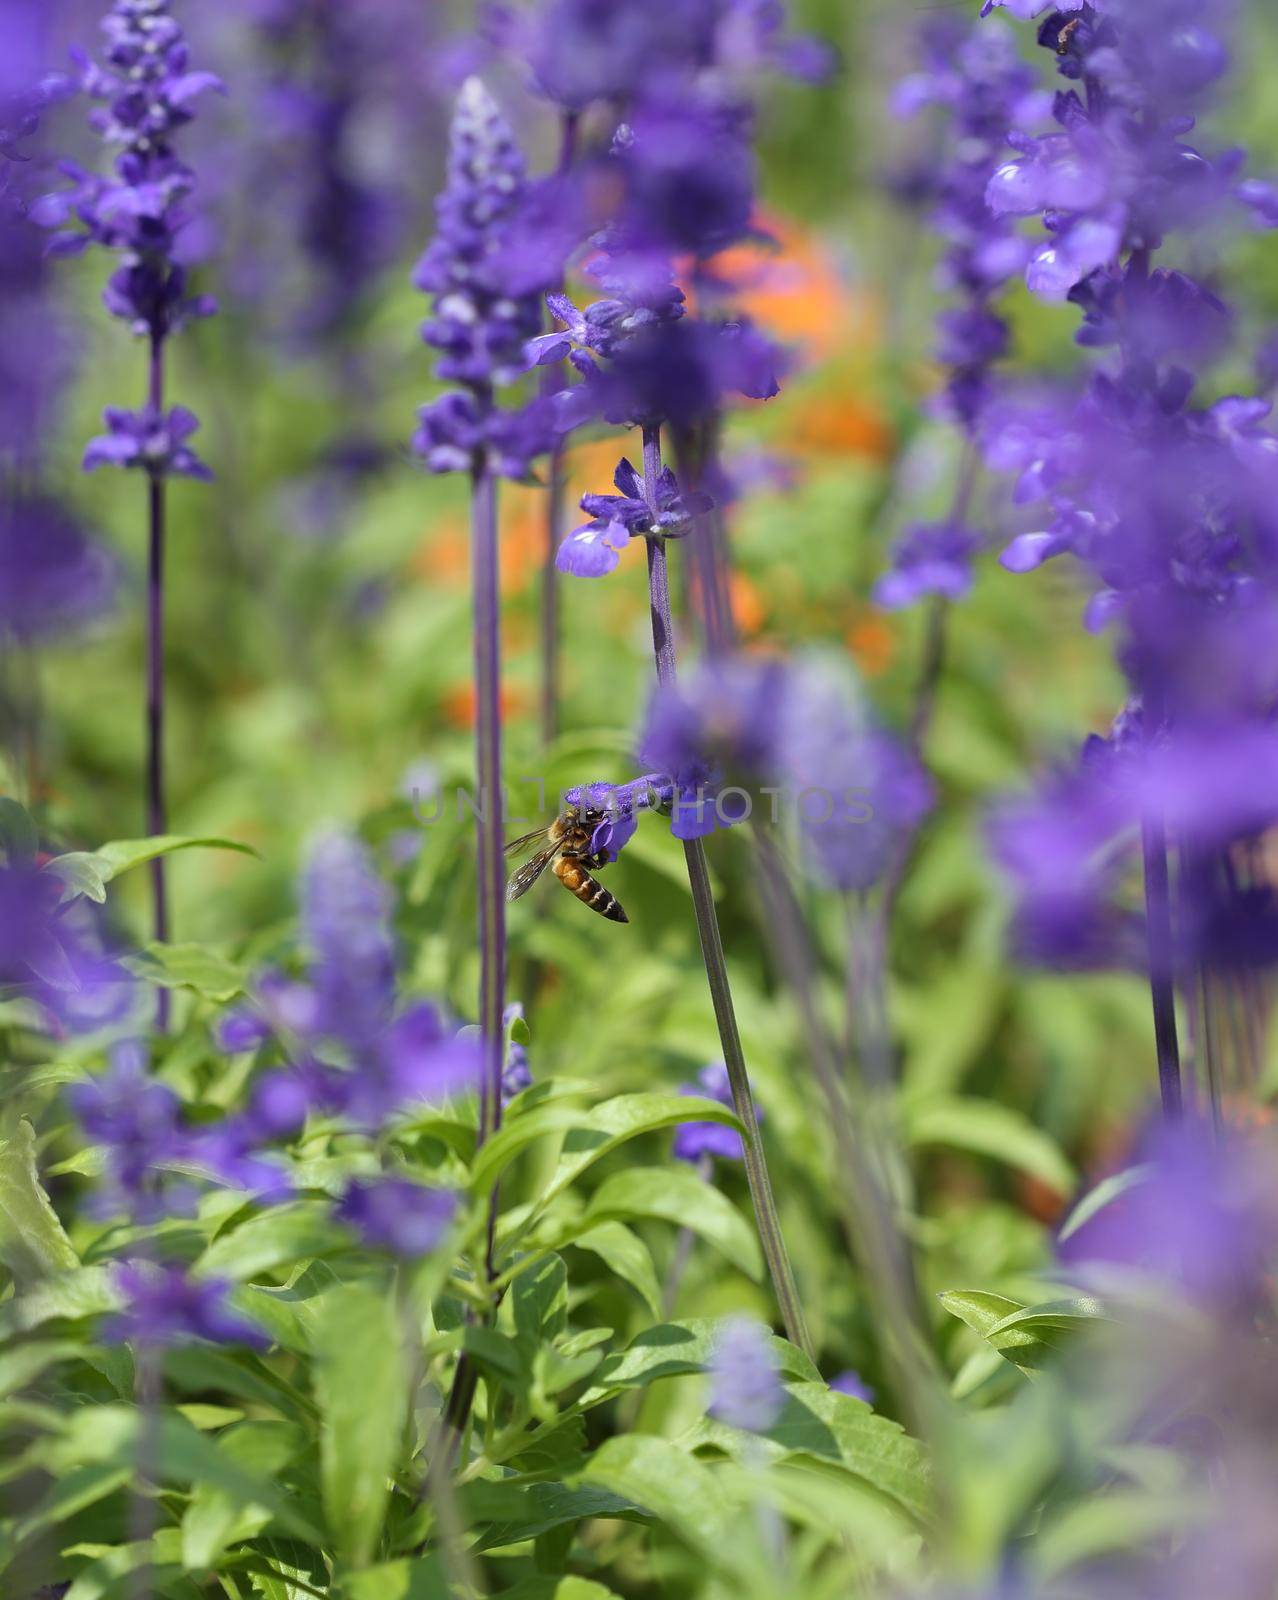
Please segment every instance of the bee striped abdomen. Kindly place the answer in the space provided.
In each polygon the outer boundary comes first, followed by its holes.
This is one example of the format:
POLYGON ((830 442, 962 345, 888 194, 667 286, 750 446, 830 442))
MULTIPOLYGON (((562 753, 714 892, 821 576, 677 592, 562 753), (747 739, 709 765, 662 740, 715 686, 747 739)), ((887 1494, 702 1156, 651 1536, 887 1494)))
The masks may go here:
POLYGON ((552 869, 565 888, 584 904, 607 919, 623 923, 628 921, 625 911, 612 893, 591 876, 579 862, 571 856, 561 855, 555 861, 552 869))

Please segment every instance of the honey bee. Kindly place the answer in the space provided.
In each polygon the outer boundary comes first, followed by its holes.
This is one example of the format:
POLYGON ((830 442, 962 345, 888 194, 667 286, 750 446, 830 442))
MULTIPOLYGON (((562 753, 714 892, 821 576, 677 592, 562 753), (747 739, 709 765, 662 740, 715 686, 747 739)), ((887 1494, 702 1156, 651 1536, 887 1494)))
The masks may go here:
POLYGON ((541 849, 511 875, 505 896, 509 902, 520 898, 536 883, 548 866, 564 887, 585 905, 609 920, 624 923, 629 919, 617 898, 591 875, 608 864, 609 858, 604 852, 592 852, 590 847, 595 828, 603 818, 602 814, 568 805, 552 822, 548 829, 539 829, 507 843, 504 853, 509 854, 526 849, 536 841, 543 841, 541 849))

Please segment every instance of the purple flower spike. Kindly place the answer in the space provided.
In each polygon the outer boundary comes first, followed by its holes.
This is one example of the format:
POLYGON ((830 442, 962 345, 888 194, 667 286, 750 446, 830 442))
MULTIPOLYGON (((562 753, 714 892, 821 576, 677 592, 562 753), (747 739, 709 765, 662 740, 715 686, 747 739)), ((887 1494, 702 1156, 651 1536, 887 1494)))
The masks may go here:
POLYGON ((457 1210, 457 1198, 451 1191, 429 1188, 404 1178, 388 1177, 375 1180, 354 1180, 348 1185, 334 1215, 357 1231, 366 1245, 404 1259, 417 1259, 435 1250, 453 1223, 457 1210))
POLYGON ((195 100, 210 90, 225 92, 221 80, 208 71, 191 70, 183 31, 170 13, 169 0, 117 0, 101 23, 106 42, 104 67, 79 57, 83 89, 104 105, 90 120, 105 142, 117 151, 111 178, 72 169, 73 189, 45 198, 36 220, 66 230, 54 236, 55 253, 75 253, 90 241, 121 253, 122 260, 105 293, 107 308, 140 332, 159 342, 190 318, 208 315, 217 308, 207 297, 190 296, 177 242, 191 218, 186 203, 194 187, 194 175, 175 151, 174 136, 192 120, 195 100))
POLYGON ((780 1376, 778 1362, 767 1332, 761 1324, 744 1317, 728 1319, 721 1327, 710 1365, 710 1398, 708 1410, 716 1419, 733 1427, 762 1435, 778 1421, 785 1403, 785 1393, 780 1376))
POLYGON ((503 412, 494 405, 493 389, 517 381, 530 366, 529 346, 541 332, 541 296, 561 279, 568 242, 526 179, 524 161, 510 128, 479 78, 470 78, 460 92, 452 125, 448 180, 437 202, 437 233, 413 273, 415 287, 434 296, 434 314, 421 329, 424 341, 439 352, 438 375, 464 387, 423 408, 413 446, 433 472, 472 470, 485 464, 505 477, 526 478, 533 460, 554 442, 551 410, 538 400, 522 412, 503 412), (512 289, 512 274, 519 272, 519 289, 512 289))

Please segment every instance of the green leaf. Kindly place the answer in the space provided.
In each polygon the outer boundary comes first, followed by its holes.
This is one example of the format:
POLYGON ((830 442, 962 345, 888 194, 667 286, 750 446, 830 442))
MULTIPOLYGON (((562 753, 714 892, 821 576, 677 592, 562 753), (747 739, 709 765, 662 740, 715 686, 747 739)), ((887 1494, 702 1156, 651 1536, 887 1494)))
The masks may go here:
POLYGON ((1004 1296, 981 1291, 948 1291, 938 1296, 943 1307, 976 1332, 1011 1363, 1029 1373, 1043 1366, 1062 1342, 1062 1335, 1073 1333, 1105 1316, 1100 1302, 1084 1297, 1029 1306, 1004 1296))
POLYGON ((199 1271, 244 1282, 266 1272, 345 1247, 346 1241, 331 1221, 327 1207, 319 1205, 304 1204, 272 1209, 252 1217, 212 1241, 197 1264, 199 1271))
POLYGON ((0 1141, 0 1261, 10 1270, 19 1289, 43 1278, 80 1267, 80 1260, 38 1179, 34 1128, 27 1120, 20 1120, 9 1134, 0 1141))
POLYGON ((146 945, 144 954, 125 958, 123 963, 135 976, 162 988, 188 990, 213 1003, 226 1004, 244 992, 248 976, 243 968, 215 954, 201 945, 190 943, 167 945, 153 942, 146 945))
POLYGON ((721 1485, 712 1469, 678 1445, 664 1438, 633 1434, 610 1438, 597 1450, 580 1477, 653 1515, 716 1569, 742 1559, 749 1545, 743 1538, 743 1508, 721 1485))
POLYGON ((512 1020, 509 1030, 509 1037, 512 1042, 519 1045, 527 1046, 531 1043, 532 1037, 528 1023, 522 1015, 516 1015, 512 1020))
POLYGON ((1072 1192, 1077 1179, 1073 1168, 1054 1141, 1019 1112, 994 1102, 972 1098, 935 1096, 924 1100, 906 1100, 902 1107, 903 1133, 909 1146, 942 1145, 997 1159, 1038 1179, 1063 1196, 1072 1192))
POLYGON ((106 901, 106 885, 125 872, 156 859, 190 848, 215 848, 254 856, 258 853, 247 845, 223 838, 160 835, 147 839, 109 842, 94 852, 74 852, 50 859, 43 868, 64 882, 64 901, 83 895, 99 903, 106 901))
POLYGON ((907 1511, 917 1523, 926 1524, 932 1515, 933 1501, 926 1458, 921 1446, 898 1423, 875 1414, 866 1403, 830 1389, 824 1382, 788 1383, 785 1406, 776 1423, 761 1436, 747 1436, 716 1422, 702 1422, 693 1438, 723 1445, 738 1457, 757 1456, 761 1447, 773 1461, 813 1458, 837 1463, 907 1511))
POLYGON ((450 1591, 446 1572, 439 1557, 434 1555, 419 1559, 405 1559, 376 1565, 345 1576, 340 1590, 344 1600, 449 1600, 450 1591))
POLYGON ((710 1120, 741 1129, 734 1113, 716 1102, 689 1096, 647 1093, 618 1096, 590 1109, 553 1103, 513 1118, 479 1151, 472 1174, 473 1191, 486 1194, 509 1163, 537 1140, 555 1132, 564 1134, 559 1163, 539 1197, 542 1206, 572 1183, 581 1172, 629 1139, 691 1120, 710 1120))
MULTIPOLYGON (((682 1322, 661 1324, 639 1334, 626 1349, 607 1358, 596 1381, 579 1402, 581 1407, 594 1406, 620 1390, 642 1387, 660 1378, 707 1371, 710 1366, 722 1324, 715 1319, 688 1319, 682 1322)), ((771 1342, 783 1380, 820 1383, 820 1374, 803 1353, 783 1339, 773 1336, 771 1342)))
POLYGON ((76 1268, 40 1281, 12 1300, 0 1306, 0 1338, 9 1337, 18 1332, 27 1332, 47 1322, 60 1319, 76 1319, 119 1309, 123 1302, 111 1269, 103 1264, 76 1268))
POLYGON ((341 1558, 349 1567, 367 1566, 376 1548, 387 1506, 390 1477, 396 1464, 409 1401, 407 1364, 399 1319, 390 1296, 362 1283, 351 1283, 330 1290, 318 1303, 315 1336, 314 1388, 321 1414, 321 1482, 326 1516, 341 1558))
POLYGON ((615 1592, 601 1584, 578 1576, 567 1576, 559 1583, 554 1592, 554 1600, 617 1600, 615 1592))
POLYGON ((529 1367, 541 1346, 554 1340, 565 1330, 567 1321, 567 1275, 563 1260, 557 1255, 551 1253, 514 1279, 511 1294, 516 1343, 522 1352, 524 1366, 529 1367))
POLYGON ((0 1400, 26 1387, 51 1366, 63 1361, 80 1358, 83 1347, 71 1341, 35 1342, 18 1345, 0 1352, 0 1400))
POLYGON ((589 1251, 601 1258, 613 1273, 637 1292, 655 1319, 660 1319, 663 1313, 662 1290, 650 1252, 645 1242, 620 1222, 603 1222, 573 1239, 572 1244, 577 1248, 589 1251))
POLYGON ((202 1485, 220 1489, 242 1506, 261 1505, 287 1530, 310 1543, 320 1544, 321 1535, 298 1509, 293 1498, 270 1478, 248 1471, 222 1453, 217 1446, 175 1411, 162 1412, 158 1418, 145 1418, 131 1405, 80 1406, 68 1415, 64 1435, 41 1446, 46 1469, 58 1476, 83 1468, 122 1470, 129 1478, 135 1477, 143 1429, 148 1429, 146 1448, 156 1463, 159 1478, 189 1486, 202 1485))
POLYGON ((610 1175, 590 1199, 584 1221, 657 1219, 690 1229, 715 1246, 747 1276, 762 1282, 765 1267, 755 1230, 719 1189, 703 1181, 688 1167, 675 1165, 663 1168, 630 1168, 610 1175))
MULTIPOLYGON (((271 1512, 267 1506, 248 1504, 223 1486, 198 1481, 183 1516, 181 1531, 181 1561, 189 1571, 214 1567, 232 1543, 253 1538, 271 1522, 271 1512)), ((245 1421, 227 1428, 217 1437, 214 1447, 222 1457, 265 1481, 275 1479, 306 1445, 302 1429, 279 1421, 245 1421)))
POLYGON ((588 1518, 619 1518, 644 1521, 643 1513, 629 1500, 602 1488, 583 1486, 569 1487, 561 1483, 545 1483, 520 1486, 480 1483, 467 1492, 463 1501, 467 1522, 488 1524, 473 1548, 476 1553, 520 1543, 588 1518))

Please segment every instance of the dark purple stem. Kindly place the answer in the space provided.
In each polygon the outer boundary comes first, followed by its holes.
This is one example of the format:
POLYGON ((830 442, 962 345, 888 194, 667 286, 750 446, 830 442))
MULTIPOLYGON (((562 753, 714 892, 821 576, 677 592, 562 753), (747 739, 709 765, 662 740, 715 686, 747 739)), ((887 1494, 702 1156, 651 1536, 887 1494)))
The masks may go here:
MULTIPOLYGON (((781 1228, 764 1152, 735 1013, 709 873, 701 839, 684 841, 685 858, 706 974, 735 1111, 743 1127, 743 1159, 761 1244, 788 1339, 811 1357, 814 1352, 781 1228)), ((647 538, 651 620, 657 676, 661 687, 673 686, 676 680, 676 660, 671 611, 666 540, 658 535, 647 538)), ((653 527, 657 526, 656 492, 661 468, 660 426, 649 424, 643 427, 644 485, 653 527)))
MULTIPOLYGON (((481 962, 479 1013, 483 1058, 477 1145, 481 1145, 501 1127, 504 1042, 505 916, 501 771, 499 566, 497 528, 497 482, 486 465, 479 463, 472 474, 472 569, 474 672, 476 691, 476 741, 479 802, 477 817, 480 958, 481 962)), ((469 1354, 460 1356, 432 1452, 432 1473, 446 1473, 455 1461, 474 1400, 479 1373, 469 1354)), ((495 1184, 489 1200, 485 1264, 490 1280, 493 1274, 499 1192, 495 1184)))
POLYGON ((1180 1118, 1183 1108, 1175 1002, 1175 989, 1168 861, 1165 828, 1160 820, 1147 817, 1142 827, 1149 973, 1155 1032, 1160 1090, 1164 1115, 1169 1119, 1180 1118))
MULTIPOLYGON (((166 527, 166 481, 163 472, 153 469, 148 475, 147 693, 146 705, 147 741, 147 832, 153 838, 167 832, 164 746, 164 583, 166 527)), ((169 931, 165 860, 161 856, 150 862, 154 939, 167 943, 169 931)), ((151 333, 148 404, 155 416, 161 415, 164 403, 164 347, 162 334, 151 333)), ((162 988, 157 994, 157 1026, 166 1031, 169 1020, 169 993, 162 988)))
POLYGON ((473 476, 472 515, 472 555, 474 662, 477 712, 476 727, 477 768, 480 802, 477 820, 479 879, 479 924, 481 967, 479 1016, 484 1063, 479 1134, 480 1144, 501 1126, 505 938, 505 906, 503 876, 503 826, 501 782, 500 641, 496 481, 485 467, 473 476))

